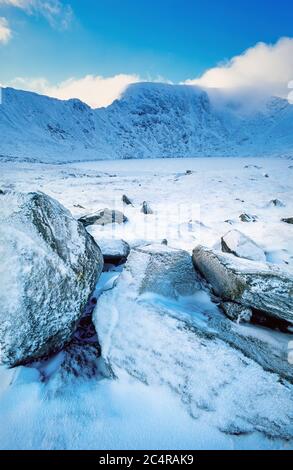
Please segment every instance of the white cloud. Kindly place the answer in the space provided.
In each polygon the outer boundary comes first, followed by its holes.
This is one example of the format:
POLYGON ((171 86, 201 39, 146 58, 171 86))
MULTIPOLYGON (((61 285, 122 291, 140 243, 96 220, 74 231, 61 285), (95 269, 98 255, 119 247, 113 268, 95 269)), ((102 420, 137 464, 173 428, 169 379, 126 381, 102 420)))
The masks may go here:
POLYGON ((18 8, 24 10, 27 14, 34 15, 40 15, 45 17, 52 27, 67 29, 71 22, 73 17, 73 10, 69 4, 65 4, 60 0, 0 0, 0 5, 4 5, 13 7, 18 8))
POLYGON ((9 86, 35 92, 64 100, 72 98, 78 98, 92 107, 95 108, 106 106, 110 104, 121 95, 128 85, 142 81, 138 75, 132 75, 121 74, 110 77, 88 75, 80 79, 71 78, 56 85, 52 85, 44 78, 33 79, 21 78, 17 78, 9 83, 9 86))
POLYGON ((187 81, 184 83, 210 88, 232 89, 247 88, 252 88, 280 96, 287 97, 289 92, 288 87, 289 82, 293 79, 293 38, 282 38, 275 44, 271 45, 263 43, 259 43, 242 54, 231 59, 228 63, 212 68, 204 73, 201 77, 187 81))
POLYGON ((5 44, 11 39, 12 33, 12 32, 9 26, 8 22, 5 17, 0 17, 0 44, 5 44))

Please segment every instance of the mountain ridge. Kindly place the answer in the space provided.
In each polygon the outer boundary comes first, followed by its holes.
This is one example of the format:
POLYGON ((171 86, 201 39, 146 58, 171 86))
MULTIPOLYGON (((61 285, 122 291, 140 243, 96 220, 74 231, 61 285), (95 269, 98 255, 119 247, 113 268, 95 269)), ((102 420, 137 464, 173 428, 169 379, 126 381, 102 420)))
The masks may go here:
POLYGON ((130 85, 121 96, 106 108, 93 109, 78 99, 64 101, 30 92, 6 88, 2 88, 2 101, 0 107, 0 158, 57 163, 74 161, 112 159, 238 156, 293 156, 293 106, 283 99, 271 97, 259 103, 251 97, 252 106, 248 107, 249 99, 226 98, 218 91, 218 96, 209 93, 201 88, 189 85, 175 85, 146 82, 130 85))

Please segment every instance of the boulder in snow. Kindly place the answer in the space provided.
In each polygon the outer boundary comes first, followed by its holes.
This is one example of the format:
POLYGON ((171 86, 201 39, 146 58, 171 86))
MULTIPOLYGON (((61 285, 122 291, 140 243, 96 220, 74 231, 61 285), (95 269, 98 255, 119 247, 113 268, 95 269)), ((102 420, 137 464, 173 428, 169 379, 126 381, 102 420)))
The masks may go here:
POLYGON ((125 205, 132 206, 133 206, 133 205, 132 201, 128 198, 128 196, 124 194, 122 197, 122 201, 125 205))
POLYGON ((31 361, 49 354, 61 348, 70 340, 89 297, 102 270, 103 262, 101 251, 93 239, 86 231, 83 226, 74 219, 69 212, 56 201, 42 193, 21 193, 7 192, 3 197, 0 209, 0 276, 1 280, 0 291, 0 363, 13 366, 31 361))
POLYGON ((258 218, 256 215, 246 214, 248 213, 244 213, 239 216, 239 217, 241 221, 247 223, 255 222, 259 219, 258 218))
POLYGON ((247 236, 237 230, 232 230, 222 237, 221 242, 222 250, 223 252, 232 254, 240 258, 244 258, 249 260, 262 262, 266 262, 266 257, 264 251, 252 240, 247 236))
POLYGON ((292 274, 283 271, 276 266, 262 263, 258 263, 248 260, 241 259, 229 254, 225 254, 200 246, 193 251, 193 261, 195 266, 211 285, 215 293, 225 301, 232 301, 247 307, 261 311, 274 318, 288 322, 293 324, 293 281, 292 274))
POLYGON ((144 201, 142 205, 142 207, 141 212, 146 215, 152 215, 154 213, 152 209, 148 203, 149 202, 144 201))
POLYGON ((283 222, 289 224, 293 224, 293 217, 289 217, 291 218, 284 218, 280 220, 283 222))
POLYGON ((103 226, 116 223, 120 224, 124 223, 128 221, 127 217, 121 212, 117 210, 111 210, 107 208, 99 211, 93 214, 84 216, 79 219, 79 220, 85 227, 93 225, 99 225, 103 226))
POLYGON ((285 205, 281 200, 277 199, 274 199, 269 202, 269 206, 277 207, 281 208, 286 206, 285 205))

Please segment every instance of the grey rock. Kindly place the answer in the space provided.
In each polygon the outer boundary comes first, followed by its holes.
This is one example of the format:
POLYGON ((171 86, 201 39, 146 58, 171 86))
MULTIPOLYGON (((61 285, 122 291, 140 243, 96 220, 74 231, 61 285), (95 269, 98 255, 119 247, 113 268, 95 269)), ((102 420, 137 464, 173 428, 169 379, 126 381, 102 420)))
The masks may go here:
POLYGON ((269 204, 270 206, 277 207, 285 207, 285 205, 281 200, 277 199, 274 199, 270 201, 269 204))
POLYGON ((103 268, 103 259, 100 249, 81 224, 76 221, 66 209, 53 199, 41 193, 30 193, 26 194, 9 192, 3 195, 4 202, 0 208, 0 256, 1 260, 0 271, 1 284, 0 291, 0 362, 9 366, 23 364, 59 350, 70 340, 89 297, 103 268))
POLYGON ((99 225, 104 226, 110 224, 116 223, 121 224, 126 223, 128 220, 126 216, 121 212, 117 210, 113 210, 106 208, 93 214, 87 215, 79 219, 79 220, 85 227, 93 225, 99 225))
POLYGON ((133 202, 129 199, 127 195, 123 195, 122 197, 122 201, 125 205, 132 206, 133 206, 133 202))
POLYGON ((251 309, 235 303, 231 302, 225 302, 221 304, 221 307, 227 317, 233 321, 235 321, 238 323, 245 322, 243 323, 248 323, 251 321, 252 317, 253 314, 251 309))
POLYGON ((154 213, 149 204, 145 201, 144 201, 142 205, 142 207, 141 212, 146 215, 152 215, 154 213))
POLYGON ((239 216, 239 217, 241 221, 246 223, 257 222, 258 218, 257 216, 248 214, 246 213, 244 213, 239 216))
POLYGON ((238 230, 233 230, 224 235, 221 239, 221 246, 223 252, 232 254, 240 258, 244 258, 249 260, 262 262, 266 262, 266 257, 264 251, 251 239, 238 230))
POLYGON ((283 271, 276 266, 237 258, 233 255, 225 254, 200 246, 193 251, 193 261, 195 266, 210 284, 215 294, 221 297, 225 301, 230 301, 235 302, 247 307, 262 311, 268 315, 278 319, 293 323, 293 281, 292 274, 288 271, 283 271))
POLYGON ((289 217, 291 218, 282 218, 281 221, 288 224, 293 224, 293 217, 289 217))

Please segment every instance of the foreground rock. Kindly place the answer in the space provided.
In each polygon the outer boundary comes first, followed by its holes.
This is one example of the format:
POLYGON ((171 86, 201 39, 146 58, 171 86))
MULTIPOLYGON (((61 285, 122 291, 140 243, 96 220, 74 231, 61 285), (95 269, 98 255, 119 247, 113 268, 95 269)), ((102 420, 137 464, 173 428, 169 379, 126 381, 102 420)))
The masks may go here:
POLYGON ((113 210, 106 208, 101 210, 96 213, 89 215, 84 216, 78 220, 86 227, 93 225, 99 225, 104 226, 110 224, 119 223, 117 224, 122 224, 128 221, 127 217, 121 212, 117 210, 113 210))
POLYGON ((232 230, 222 237, 221 242, 222 250, 223 252, 232 254, 240 258, 244 258, 249 260, 262 262, 266 262, 266 257, 264 251, 252 240, 241 232, 237 230, 232 230))
POLYGON ((42 357, 62 348, 71 338, 90 294, 102 270, 103 260, 100 249, 81 224, 76 221, 67 210, 56 201, 41 193, 20 194, 11 192, 2 196, 2 203, 0 209, 0 256, 1 260, 0 269, 1 284, 0 289, 0 363, 13 366, 42 357))
MULTIPOLYGON (((198 282, 190 264, 190 257, 183 252, 155 246, 132 250, 125 268, 112 289, 102 294, 98 301, 94 316, 94 322, 99 335, 104 360, 118 378, 125 377, 125 372, 143 383, 155 388, 158 398, 161 386, 168 387, 175 399, 179 399, 190 415, 197 419, 207 420, 224 433, 234 435, 249 434, 257 431, 271 437, 290 439, 293 435, 293 415, 291 411, 292 387, 275 374, 270 374, 262 367, 282 374, 283 378, 292 377, 292 368, 284 358, 283 349, 273 349, 271 345, 250 336, 247 332, 240 334, 241 328, 248 328, 230 322, 209 299, 208 295, 198 282), (192 298, 173 295, 177 291, 195 294, 192 298), (184 290, 184 272, 190 288, 184 290)), ((287 354, 287 342, 284 347, 287 354)))
POLYGON ((183 250, 179 250, 160 244, 154 244, 152 245, 142 246, 132 250, 125 270, 137 274, 135 279, 136 289, 139 294, 150 292, 175 299, 179 296, 188 296, 193 294, 201 288, 201 284, 193 266, 191 258, 189 254, 183 250))
POLYGON ((275 266, 236 258, 235 256, 218 252, 199 246, 193 251, 193 261, 195 266, 211 285, 215 293, 225 301, 232 301, 247 307, 255 309, 265 313, 277 319, 293 323, 293 280, 290 273, 284 272, 275 266))
POLYGON ((103 255, 105 263, 110 264, 119 265, 125 263, 130 253, 130 247, 128 243, 123 240, 107 239, 100 239, 98 243, 103 255))

